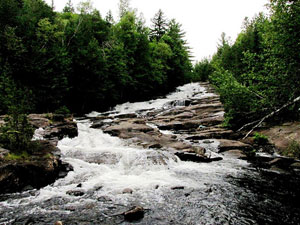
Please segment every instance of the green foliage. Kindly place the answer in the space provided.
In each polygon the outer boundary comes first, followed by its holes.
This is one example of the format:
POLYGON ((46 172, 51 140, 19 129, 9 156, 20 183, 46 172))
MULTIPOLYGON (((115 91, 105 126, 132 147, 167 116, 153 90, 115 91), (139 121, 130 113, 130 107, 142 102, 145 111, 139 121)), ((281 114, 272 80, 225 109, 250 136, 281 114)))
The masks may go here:
POLYGON ((5 125, 1 126, 0 129, 0 143, 2 147, 8 149, 12 152, 14 153, 18 153, 29 150, 31 145, 31 141, 33 134, 34 131, 32 127, 29 123, 27 119, 27 116, 23 114, 13 113, 11 115, 6 117, 5 120, 5 125))
POLYGON ((28 152, 24 151, 23 152, 17 153, 8 153, 4 158, 5 160, 14 161, 21 160, 25 160, 30 158, 30 154, 29 156, 28 152))
POLYGON ((208 59, 203 59, 202 61, 198 62, 194 65, 193 72, 193 81, 208 81, 209 76, 214 72, 214 68, 208 59))
MULTIPOLYGON (((217 53, 213 57, 209 65, 213 66, 215 71, 209 76, 209 80, 214 84, 221 95, 221 99, 225 105, 226 117, 226 121, 234 128, 238 128, 247 123, 257 120, 279 108, 296 97, 300 96, 300 70, 299 57, 300 47, 299 43, 300 37, 300 5, 299 1, 275 0, 271 0, 269 5, 270 13, 269 18, 261 13, 252 20, 245 19, 243 29, 233 45, 224 33, 221 38, 217 53)), ((279 116, 284 120, 299 119, 299 105, 293 105, 283 112, 285 113, 279 116)))
POLYGON ((268 137, 260 133, 256 132, 255 131, 253 138, 255 143, 261 145, 267 144, 268 142, 268 137))
POLYGON ((284 155, 290 157, 294 157, 300 159, 300 145, 297 141, 293 140, 289 143, 289 144, 287 148, 281 152, 284 155))
POLYGON ((158 42, 167 31, 168 25, 167 21, 163 12, 160 8, 159 10, 155 15, 153 19, 151 20, 153 24, 150 32, 150 36, 151 40, 155 40, 158 42))
POLYGON ((66 116, 71 114, 70 110, 65 106, 62 106, 56 110, 55 111, 55 112, 53 113, 58 114, 66 115, 66 116))
POLYGON ((5 103, 0 105, 0 110, 2 114, 8 113, 8 105, 14 105, 7 91, 13 82, 21 90, 26 90, 27 102, 34 103, 28 105, 31 112, 51 112, 64 106, 76 113, 84 113, 94 110, 104 110, 118 103, 128 101, 144 100, 155 95, 161 95, 190 80, 192 67, 189 57, 189 53, 180 24, 173 20, 168 24, 161 10, 154 21, 152 32, 130 7, 128 0, 120 0, 120 16, 119 21, 114 21, 110 13, 105 20, 101 17, 100 12, 94 9, 91 1, 81 2, 75 14, 71 0, 68 1, 63 13, 56 13, 42 0, 2 0, 0 6, 0 100, 5 103))

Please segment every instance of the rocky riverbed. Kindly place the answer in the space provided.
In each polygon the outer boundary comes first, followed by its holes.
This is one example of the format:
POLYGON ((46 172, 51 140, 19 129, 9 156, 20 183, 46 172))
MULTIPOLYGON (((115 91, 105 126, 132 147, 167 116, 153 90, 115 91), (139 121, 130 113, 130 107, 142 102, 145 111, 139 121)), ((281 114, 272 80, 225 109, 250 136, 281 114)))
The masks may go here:
MULTIPOLYGON (((51 143, 56 143, 61 152, 61 160, 74 168, 66 176, 43 188, 11 194, 0 195, 0 224, 53 224, 58 221, 65 224, 234 224, 298 224, 300 216, 300 205, 297 200, 300 196, 299 186, 300 180, 298 171, 295 166, 298 162, 293 159, 281 157, 273 153, 273 146, 269 144, 263 149, 269 149, 269 153, 260 152, 260 146, 253 142, 253 138, 241 141, 242 135, 222 127, 224 116, 223 107, 218 96, 208 83, 195 83, 179 87, 177 91, 165 97, 145 102, 120 104, 111 111, 102 113, 93 112, 82 118, 77 118, 78 136, 74 138, 64 138, 57 142, 59 136, 56 132, 46 137, 52 137, 51 143)), ((39 120, 40 126, 45 124, 44 128, 37 131, 36 137, 44 137, 47 130, 47 121, 39 120)))

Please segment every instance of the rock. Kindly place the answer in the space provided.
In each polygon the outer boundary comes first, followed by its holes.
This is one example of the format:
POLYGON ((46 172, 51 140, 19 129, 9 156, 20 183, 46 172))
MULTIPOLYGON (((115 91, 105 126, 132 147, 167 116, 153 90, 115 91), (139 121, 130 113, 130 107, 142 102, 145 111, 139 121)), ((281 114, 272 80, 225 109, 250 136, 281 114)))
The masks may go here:
POLYGON ((175 155, 181 159, 179 160, 185 161, 202 162, 212 162, 212 160, 211 159, 206 157, 207 156, 199 155, 194 153, 184 152, 176 152, 175 155))
POLYGON ((276 166, 271 166, 270 170, 277 173, 282 174, 288 174, 288 171, 285 170, 276 166))
POLYGON ((206 144, 214 143, 214 141, 208 140, 204 140, 203 143, 206 144))
POLYGON ((127 221, 131 222, 139 220, 143 218, 144 216, 144 208, 140 206, 136 206, 134 207, 130 210, 123 213, 124 215, 124 219, 127 221))
POLYGON ((103 202, 111 201, 113 200, 106 196, 99 196, 101 197, 97 198, 97 200, 103 202))
POLYGON ((142 132, 146 133, 155 130, 149 126, 144 124, 139 124, 133 123, 126 121, 128 122, 121 122, 120 124, 107 127, 105 130, 104 128, 104 132, 108 133, 114 136, 118 136, 122 133, 137 132, 142 132))
POLYGON ((174 142, 166 143, 166 147, 169 147, 174 149, 179 150, 187 149, 191 147, 192 146, 188 144, 183 142, 177 141, 172 141, 174 142))
POLYGON ((300 170, 300 162, 296 162, 292 164, 289 166, 294 169, 300 170))
POLYGON ((133 190, 129 188, 125 188, 122 192, 124 194, 132 194, 133 192, 133 190))
POLYGON ((6 159, 4 158, 0 160, 0 193, 10 193, 22 191, 26 187, 30 186, 35 189, 38 189, 54 182, 58 178, 60 173, 65 171, 69 171, 71 168, 68 167, 68 164, 62 162, 59 158, 58 149, 47 141, 38 141, 38 146, 36 150, 31 153, 25 161, 24 159, 18 160, 6 159))
POLYGON ((25 186, 22 190, 22 192, 31 190, 35 189, 30 185, 25 186))
POLYGON ((296 122, 285 123, 281 125, 278 125, 260 130, 259 133, 260 133, 268 137, 268 141, 275 146, 278 152, 283 154, 285 155, 289 155, 289 153, 293 153, 287 151, 289 146, 291 145, 292 141, 299 144, 300 142, 300 131, 299 126, 300 128, 300 122, 296 120, 296 122))
POLYGON ((242 159, 246 159, 248 158, 246 154, 241 150, 235 149, 237 150, 229 150, 223 153, 225 155, 229 156, 233 158, 242 159))
POLYGON ((173 190, 183 190, 184 188, 184 186, 175 186, 170 188, 173 190))
POLYGON ((93 122, 93 125, 92 123, 91 128, 98 129, 104 126, 106 123, 102 121, 95 121, 97 122, 93 122))
POLYGON ((9 152, 9 150, 5 149, 0 147, 0 160, 4 158, 9 152))
POLYGON ((274 167, 272 166, 284 169, 288 169, 292 163, 293 164, 295 162, 294 159, 290 158, 276 158, 272 160, 267 163, 269 166, 274 167))
POLYGON ((58 221, 53 224, 55 225, 63 225, 62 221, 58 221))
POLYGON ((159 125, 158 126, 159 129, 162 130, 179 130, 183 129, 183 124, 180 122, 176 121, 172 121, 172 122, 159 125))
POLYGON ((113 117, 117 118, 136 118, 137 116, 137 114, 133 113, 130 113, 126 114, 120 114, 113 117))
POLYGON ((156 144, 150 145, 149 148, 158 149, 162 148, 162 145, 157 143, 156 144))
POLYGON ((173 117, 177 119, 182 119, 193 118, 191 117, 195 116, 195 114, 189 111, 190 112, 184 112, 179 114, 175 116, 173 117))
POLYGON ((78 197, 79 196, 83 196, 85 193, 83 191, 79 190, 70 190, 65 193, 72 196, 74 196, 78 197))
POLYGON ((28 117, 29 122, 36 128, 45 128, 50 126, 50 121, 48 117, 47 119, 47 114, 29 114, 28 117))
POLYGON ((197 154, 200 155, 204 156, 204 155, 206 152, 205 148, 198 146, 193 146, 191 150, 197 154))
POLYGON ((239 141, 230 140, 224 139, 220 139, 218 140, 220 143, 218 147, 219 151, 219 153, 230 150, 235 149, 246 151, 248 151, 252 150, 252 146, 241 142, 239 141))
POLYGON ((50 127, 46 128, 45 131, 45 137, 46 139, 57 138, 60 140, 66 136, 67 136, 70 138, 76 137, 78 134, 78 130, 76 122, 71 121, 67 121, 67 122, 60 123, 56 123, 50 127))
POLYGON ((61 161, 56 157, 50 157, 52 158, 40 160, 42 158, 31 159, 30 161, 16 162, 18 161, 5 162, 1 162, 0 169, 0 193, 11 193, 21 191, 26 187, 30 187, 38 189, 52 183, 59 177, 58 175, 60 171, 66 169, 61 165, 61 161))

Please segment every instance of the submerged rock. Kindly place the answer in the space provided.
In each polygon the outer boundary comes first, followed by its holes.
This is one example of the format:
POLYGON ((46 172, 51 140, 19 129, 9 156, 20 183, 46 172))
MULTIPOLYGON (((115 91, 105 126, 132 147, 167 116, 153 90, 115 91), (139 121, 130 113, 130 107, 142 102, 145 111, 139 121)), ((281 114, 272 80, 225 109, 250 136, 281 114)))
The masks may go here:
POLYGON ((131 209, 131 210, 124 212, 124 219, 127 221, 131 222, 139 220, 143 218, 144 216, 144 208, 141 206, 136 206, 131 209))
POLYGON ((248 157, 242 150, 234 149, 233 150, 229 150, 223 153, 225 155, 227 155, 233 158, 242 159, 247 159, 248 157))
POLYGON ((134 191, 130 188, 126 188, 121 192, 124 194, 132 194, 133 192, 134 191))
POLYGON ((65 193, 72 196, 74 196, 78 197, 79 196, 83 196, 85 193, 83 191, 79 190, 70 190, 65 193))

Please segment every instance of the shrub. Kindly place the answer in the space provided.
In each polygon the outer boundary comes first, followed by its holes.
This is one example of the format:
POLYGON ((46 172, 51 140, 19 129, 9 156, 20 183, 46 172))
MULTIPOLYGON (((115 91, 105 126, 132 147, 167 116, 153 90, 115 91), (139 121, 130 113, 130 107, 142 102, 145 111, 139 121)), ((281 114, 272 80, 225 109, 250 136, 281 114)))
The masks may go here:
POLYGON ((297 141, 293 140, 289 143, 289 145, 286 150, 283 151, 282 154, 290 157, 300 158, 300 145, 297 141))
POLYGON ((260 133, 256 132, 254 135, 254 141, 255 143, 260 145, 264 145, 268 143, 268 137, 260 133))

